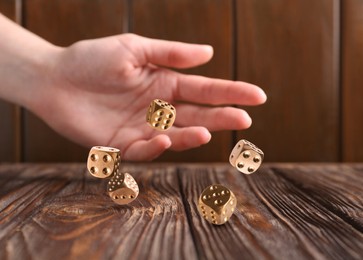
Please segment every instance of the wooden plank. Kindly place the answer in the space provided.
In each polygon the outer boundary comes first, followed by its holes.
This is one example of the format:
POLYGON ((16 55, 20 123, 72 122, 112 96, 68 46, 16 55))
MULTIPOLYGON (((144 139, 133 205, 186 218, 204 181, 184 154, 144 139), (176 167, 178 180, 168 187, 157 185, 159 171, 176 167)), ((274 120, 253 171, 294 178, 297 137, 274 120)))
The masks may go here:
POLYGON ((266 164, 253 175, 243 175, 227 164, 152 164, 122 165, 122 171, 131 173, 139 185, 140 195, 132 204, 121 206, 114 204, 106 193, 106 181, 89 176, 83 164, 0 164, 0 249, 0 259, 73 259, 81 257, 87 259, 264 259, 360 259, 363 251, 362 209, 363 205, 363 165, 311 164, 266 164), (238 201, 235 213, 225 225, 213 226, 201 218, 196 208, 198 198, 203 188, 214 183, 220 183, 230 188, 235 194, 238 201))
POLYGON ((260 86, 266 91, 269 98, 265 105, 255 109, 248 110, 255 121, 250 130, 240 134, 238 138, 246 138, 254 142, 266 152, 266 161, 336 161, 340 159, 339 143, 340 133, 339 74, 339 0, 312 0, 302 1, 274 0, 256 1, 244 0, 237 2, 237 52, 238 56, 237 65, 238 79, 250 82, 260 86))
MULTIPOLYGON (((20 138, 19 134, 20 134, 18 127, 20 119, 18 111, 19 110, 16 106, 2 100, 0 100, 0 162, 14 162, 20 159, 20 152, 19 150, 20 146, 19 142, 20 138)), ((2 0, 0 3, 0 11, 1 13, 14 21, 19 20, 17 16, 16 7, 16 0, 2 0)), ((1 82, 0 85, 1 88, 1 82)))
MULTIPOLYGON (((174 167, 151 165, 144 165, 140 167, 128 166, 123 166, 123 170, 131 173, 139 184, 140 192, 139 196, 132 204, 121 206, 113 203, 106 193, 106 180, 95 179, 86 173, 85 164, 67 165, 29 165, 17 168, 18 173, 17 180, 12 179, 16 186, 8 183, 3 184, 0 177, 0 185, 8 195, 3 194, 0 198, 0 205, 7 205, 0 210, 0 244, 1 248, 0 257, 11 259, 15 258, 50 259, 74 259, 80 257, 86 259, 145 259, 149 258, 160 259, 197 259, 196 253, 182 203, 176 171, 174 167)), ((14 167, 0 166, 0 172, 14 171, 14 167)))
MULTIPOLYGON (((346 259, 360 259, 363 248, 363 231, 357 229, 336 214, 333 208, 326 208, 327 203, 339 207, 335 200, 330 200, 331 196, 325 197, 328 191, 320 192, 322 181, 314 184, 313 177, 318 176, 322 179, 331 174, 331 179, 326 186, 334 183, 333 179, 338 178, 342 168, 337 168, 333 171, 325 170, 325 165, 312 167, 308 166, 295 167, 293 172, 288 172, 280 166, 272 166, 273 170, 268 166, 263 167, 253 175, 242 175, 229 166, 211 165, 207 168, 202 166, 188 167, 180 170, 179 175, 186 200, 186 208, 190 210, 191 223, 199 255, 204 259, 323 259, 327 258, 346 259), (214 226, 203 220, 197 211, 197 204, 200 193, 209 185, 219 183, 228 187, 234 192, 238 201, 236 212, 226 224, 221 226, 214 226), (313 191, 320 196, 311 195, 310 185, 314 185, 313 191), (311 181, 307 182, 304 176, 310 173, 311 181), (295 182, 289 182, 291 177, 295 182), (283 176, 280 172, 284 172, 283 176)), ((358 215, 362 207, 362 185, 357 185, 356 191, 357 203, 349 203, 347 206, 358 215)), ((347 178, 340 185, 341 194, 350 196, 351 179, 347 178)), ((361 177, 363 169, 353 172, 349 166, 351 178, 361 177)), ((333 196, 333 185, 329 194, 333 196)))
MULTIPOLYGON (((183 194, 185 198, 186 209, 189 209, 191 227, 195 236, 196 245, 198 252, 202 259, 309 259, 313 255, 302 246, 294 233, 285 225, 271 213, 269 208, 265 206, 251 189, 248 184, 246 178, 229 165, 221 164, 217 165, 213 164, 207 168, 203 165, 192 167, 181 168, 179 172, 179 178, 181 179, 183 194), (237 198, 237 206, 235 212, 226 224, 219 226, 215 226, 210 224, 201 217, 197 210, 198 197, 207 186, 218 183, 230 188, 237 198)), ((262 169, 255 173, 264 176, 267 169, 262 169)))
POLYGON ((16 119, 15 114, 15 106, 4 101, 0 101, 0 162, 12 162, 16 161, 16 130, 15 123, 16 119))
POLYGON ((33 214, 38 211, 40 206, 47 201, 52 194, 54 195, 64 186, 70 181, 70 175, 63 169, 58 169, 58 175, 52 175, 54 172, 51 168, 45 169, 41 166, 28 167, 25 165, 20 165, 18 166, 6 166, 1 167, 1 174, 0 185, 2 189, 1 195, 0 220, 1 226, 0 239, 7 237, 10 233, 15 232, 17 228, 33 214))
MULTIPOLYGON (((219 78, 231 79, 233 71, 232 64, 233 56, 232 47, 232 18, 231 20, 232 6, 231 1, 207 0, 176 0, 172 1, 164 0, 155 1, 151 0, 132 1, 131 32, 142 35, 147 37, 195 43, 211 44, 214 48, 215 52, 214 57, 208 64, 197 68, 183 71, 183 73, 189 73, 219 78)), ((176 161, 180 162, 203 161, 227 161, 232 143, 231 131, 226 131, 213 134, 212 141, 208 144, 199 148, 190 150, 185 152, 168 152, 158 160, 160 161, 176 161)))
POLYGON ((363 69, 363 51, 362 47, 363 37, 363 18, 362 20, 363 5, 362 1, 352 0, 345 1, 342 1, 342 87, 343 109, 343 148, 343 161, 354 161, 358 162, 363 160, 363 152, 361 148, 363 145, 363 138, 361 133, 363 132, 363 119, 360 112, 363 111, 363 105, 360 98, 363 94, 362 86, 363 82, 362 67, 363 69))
MULTIPOLYGON (((295 185, 284 178, 280 174, 270 170, 260 174, 252 175, 254 176, 248 180, 253 190, 261 200, 276 216, 279 219, 287 225, 305 247, 315 258, 357 259, 361 258, 363 250, 363 235, 362 231, 358 230, 339 216, 326 207, 329 198, 316 200, 310 193, 300 187, 305 187, 305 178, 299 179, 299 187, 295 185)), ((320 166, 318 171, 311 169, 307 169, 312 173, 319 175, 319 173, 326 170, 320 166)), ((350 205, 356 212, 360 212, 362 204, 358 207, 350 205)), ((335 176, 341 172, 336 171, 330 174, 335 176)), ((294 177, 296 171, 288 175, 294 177)), ((316 195, 319 191, 315 188, 314 189, 316 195)), ((362 186, 360 186, 360 193, 362 193, 362 186)), ((346 190, 343 185, 342 190, 346 190)), ((353 184, 349 182, 345 184, 353 184)))
POLYGON ((14 21, 16 20, 16 0, 4 0, 0 1, 0 11, 1 13, 9 18, 14 21))
POLYGON ((361 232, 363 232, 363 200, 362 189, 363 185, 362 174, 363 170, 362 166, 346 165, 324 165, 324 168, 319 165, 306 165, 302 166, 290 165, 285 165, 282 167, 274 167, 273 170, 275 173, 279 174, 300 189, 311 196, 322 205, 361 232))
MULTIPOLYGON (((85 39, 103 37, 124 32, 124 0, 112 0, 108 1, 96 0, 91 1, 85 0, 57 0, 53 1, 35 0, 30 0, 25 2, 25 25, 30 30, 56 45, 67 46, 79 40, 85 39)), ((25 150, 24 155, 26 161, 84 161, 88 153, 86 149, 72 143, 53 131, 36 117, 28 111, 25 115, 25 150)))

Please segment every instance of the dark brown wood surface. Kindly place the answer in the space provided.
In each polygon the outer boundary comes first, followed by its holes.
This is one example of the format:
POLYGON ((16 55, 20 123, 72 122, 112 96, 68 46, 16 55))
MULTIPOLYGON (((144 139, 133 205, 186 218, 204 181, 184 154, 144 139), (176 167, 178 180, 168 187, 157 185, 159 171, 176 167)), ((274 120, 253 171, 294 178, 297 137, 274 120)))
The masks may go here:
POLYGON ((14 115, 16 108, 15 106, 8 103, 0 100, 0 147, 6 147, 6 149, 0 149, 0 155, 1 161, 6 162, 12 162, 16 161, 16 155, 17 149, 15 132, 16 134, 16 124, 14 115))
MULTIPOLYGON (((103 1, 53 1, 31 0, 24 3, 25 27, 55 44, 66 46, 78 40, 105 36, 127 32, 131 32, 149 37, 213 45, 216 49, 213 61, 206 65, 196 69, 187 70, 186 73, 192 73, 214 77, 231 79, 233 75, 232 59, 234 58, 232 48, 232 6, 230 1, 226 2, 214 0, 210 1, 175 1, 171 4, 167 1, 136 1, 131 4, 123 0, 103 1)), ((53 131, 31 113, 26 113, 24 123, 25 129, 24 152, 24 161, 37 162, 84 161, 83 155, 86 150, 71 143, 53 131)), ((186 152, 169 152, 157 160, 162 161, 224 161, 228 158, 232 144, 233 135, 231 131, 213 133, 213 139, 209 144, 197 149, 193 149, 186 152)))
MULTIPOLYGON (((21 121, 20 114, 20 108, 14 105, 4 101, 0 99, 0 161, 5 162, 11 162, 20 161, 21 157, 21 147, 20 132, 21 134, 20 125, 21 121)), ((14 0, 0 0, 0 13, 1 13, 16 22, 20 23, 20 1, 14 0)), ((0 82, 0 89, 1 87, 1 79, 0 82)))
POLYGON ((363 161, 363 149, 360 148, 363 146, 363 112, 363 104, 362 100, 363 92, 363 75, 362 71, 363 65, 363 21, 362 17, 363 7, 363 2, 355 0, 349 0, 345 1, 342 1, 342 81, 343 121, 342 125, 343 129, 343 160, 348 161, 363 161))
MULTIPOLYGON (((115 0, 105 1, 99 0, 95 1, 81 0, 57 0, 53 1, 33 0, 29 0, 24 3, 24 10, 25 16, 24 23, 26 28, 56 45, 63 46, 67 46, 79 40, 109 36, 126 32, 124 27, 125 13, 125 1, 121 0, 115 0)), ((25 133, 24 148, 24 161, 41 162, 82 161, 86 158, 82 156, 87 153, 85 148, 79 146, 67 140, 49 128, 45 123, 41 121, 31 113, 26 112, 24 122, 25 133)))
MULTIPOLYGON (((232 46, 233 40, 232 6, 231 1, 207 0, 176 0, 172 1, 164 0, 158 1, 150 0, 132 1, 130 15, 130 32, 153 38, 163 39, 193 43, 209 44, 213 46, 215 51, 212 61, 205 65, 200 67, 183 71, 183 73, 187 73, 227 79, 232 79, 233 75, 233 66, 232 62, 234 58, 232 46)), ((223 131, 225 132, 213 133, 213 137, 210 143, 199 148, 184 152, 179 153, 168 152, 161 157, 159 161, 193 162, 212 161, 227 161, 232 145, 232 135, 231 131, 223 131)))
POLYGON ((19 1, 15 0, 3 0, 1 1, 0 2, 0 11, 1 13, 14 21, 16 21, 16 3, 19 1))
POLYGON ((309 0, 305 1, 273 0, 256 1, 244 0, 237 1, 237 63, 238 79, 248 81, 258 85, 265 89, 269 98, 265 106, 250 110, 255 122, 249 131, 240 133, 239 137, 245 137, 252 140, 266 152, 266 160, 271 161, 338 161, 340 156, 339 144, 340 132, 339 74, 339 1, 331 0, 309 0))
POLYGON ((363 259, 363 164, 265 164, 253 175, 242 175, 228 164, 143 164, 123 165, 122 170, 132 174, 140 187, 139 197, 128 206, 120 206, 113 203, 105 192, 106 180, 95 179, 87 173, 85 164, 1 164, 0 172, 0 259, 192 259, 363 259), (213 226, 200 217, 196 208, 197 200, 203 189, 212 183, 220 183, 230 188, 235 194, 238 201, 235 213, 225 225, 213 226))
MULTIPOLYGON (((17 21, 33 32, 58 45, 67 46, 78 40, 106 36, 130 31, 150 37, 199 43, 207 43, 215 46, 215 55, 211 62, 198 68, 184 71, 214 77, 243 80, 259 85, 267 92, 269 99, 264 106, 246 109, 252 116, 254 122, 251 129, 237 133, 231 131, 214 134, 211 144, 185 153, 167 153, 159 161, 226 161, 231 147, 239 138, 247 138, 266 151, 266 161, 362 161, 363 130, 362 103, 362 83, 363 35, 362 2, 357 0, 304 0, 294 1, 284 0, 238 1, 202 0, 198 1, 188 0, 161 1, 143 0, 134 1, 126 0, 53 0, 0 0, 0 12, 17 21)), ((27 111, 22 119, 20 109, 0 100, 0 161, 50 162, 55 161, 83 161, 86 150, 64 139, 27 111)))

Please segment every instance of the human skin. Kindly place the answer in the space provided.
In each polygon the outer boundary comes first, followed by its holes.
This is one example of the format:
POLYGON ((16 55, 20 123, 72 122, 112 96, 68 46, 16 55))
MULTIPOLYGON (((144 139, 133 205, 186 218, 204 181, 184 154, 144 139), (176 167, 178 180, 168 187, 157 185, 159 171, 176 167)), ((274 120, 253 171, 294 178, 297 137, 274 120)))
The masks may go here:
POLYGON ((217 79, 193 75, 183 74, 170 69, 181 69, 194 67, 208 62, 213 57, 213 48, 208 45, 201 45, 145 38, 134 34, 125 34, 97 39, 80 41, 68 47, 55 46, 12 22, 0 14, 0 98, 24 107, 34 113, 56 131, 71 140, 85 146, 99 145, 116 147, 120 149, 124 160, 152 160, 168 149, 179 151, 196 147, 208 143, 211 138, 211 131, 226 130, 242 130, 251 126, 251 119, 245 110, 233 106, 237 105, 246 106, 263 104, 266 100, 266 96, 262 89, 254 85, 243 82, 217 79), (162 132, 154 130, 145 121, 146 112, 151 101, 157 98, 164 100, 174 105, 177 111, 176 121, 170 129, 162 132))

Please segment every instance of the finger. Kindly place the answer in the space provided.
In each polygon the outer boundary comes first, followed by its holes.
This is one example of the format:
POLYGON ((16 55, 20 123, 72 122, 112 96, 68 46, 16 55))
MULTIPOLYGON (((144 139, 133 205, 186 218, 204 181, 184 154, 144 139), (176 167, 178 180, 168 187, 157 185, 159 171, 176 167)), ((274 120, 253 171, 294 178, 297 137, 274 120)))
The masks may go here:
POLYGON ((200 146, 209 142, 211 138, 211 134, 210 133, 206 128, 202 127, 189 127, 179 128, 174 126, 168 131, 168 135, 172 143, 170 149, 176 151, 180 151, 192 148, 195 148, 200 146))
POLYGON ((255 85, 243 82, 209 78, 200 76, 178 74, 178 79, 175 94, 175 99, 199 103, 219 105, 220 104, 254 105, 263 104, 267 98, 263 90, 255 85))
POLYGON ((128 37, 131 38, 124 42, 124 44, 129 44, 129 48, 133 49, 135 54, 138 54, 140 64, 145 64, 150 63, 163 66, 178 68, 189 68, 203 64, 209 61, 213 55, 213 49, 210 45, 191 44, 173 41, 160 40, 143 37, 137 35, 129 34, 128 37))
POLYGON ((140 140, 133 143, 124 151, 123 159, 133 161, 152 160, 156 158, 160 155, 172 145, 170 138, 166 135, 158 135, 149 140, 140 140))
POLYGON ((240 130, 250 128, 252 121, 248 113, 241 109, 232 107, 203 107, 185 104, 181 105, 176 105, 176 109, 181 116, 176 117, 176 122, 174 123, 178 126, 201 126, 206 127, 209 131, 228 130, 240 130))

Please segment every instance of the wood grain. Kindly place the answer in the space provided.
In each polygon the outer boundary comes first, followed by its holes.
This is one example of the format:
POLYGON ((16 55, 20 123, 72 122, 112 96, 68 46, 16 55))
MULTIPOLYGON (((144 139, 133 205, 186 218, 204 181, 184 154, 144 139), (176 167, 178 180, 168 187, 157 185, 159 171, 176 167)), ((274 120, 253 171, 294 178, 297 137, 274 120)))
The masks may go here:
POLYGON ((95 179, 86 172, 85 164, 1 164, 0 169, 0 237, 0 259, 127 259, 361 259, 363 255, 363 225, 362 221, 363 197, 363 164, 266 164, 253 175, 243 175, 227 164, 155 164, 123 165, 121 170, 132 174, 140 186, 140 195, 132 204, 121 206, 114 204, 106 193, 106 180, 95 179), (219 183, 228 187, 234 192, 238 201, 235 213, 225 225, 214 226, 203 220, 197 211, 196 204, 202 189, 214 183, 219 183))
POLYGON ((50 166, 29 166, 8 167, 2 166, 0 184, 2 188, 0 222, 0 242, 1 248, 7 248, 0 255, 1 259, 23 258, 46 259, 50 256, 55 259, 75 258, 90 259, 146 259, 156 254, 163 259, 196 259, 196 254, 187 224, 175 171, 172 167, 151 167, 145 168, 125 167, 124 170, 132 173, 140 188, 140 196, 129 206, 120 206, 113 203, 106 193, 106 182, 92 177, 87 173, 84 165, 50 166), (15 183, 17 187, 16 193, 13 185, 7 177, 17 172, 15 183))
POLYGON ((1 164, 0 169, 0 237, 0 259, 7 259, 206 259, 361 259, 363 255, 363 186, 363 164, 266 164, 253 175, 243 175, 227 164, 153 164, 123 165, 122 170, 132 174, 140 186, 140 195, 132 204, 121 206, 114 204, 106 193, 106 180, 95 179, 86 172, 85 164, 1 164), (238 201, 235 213, 225 225, 215 226, 208 223, 197 212, 196 204, 202 189, 214 183, 219 183, 228 187, 234 192, 238 201))
MULTIPOLYGON (((329 176, 339 177, 340 171, 318 176, 321 171, 326 172, 325 168, 311 168, 306 167, 304 173, 300 174, 299 186, 294 185, 294 183, 289 182, 287 178, 281 178, 282 169, 276 172, 275 170, 266 171, 264 175, 254 175, 249 182, 252 188, 266 206, 283 222, 287 225, 296 236, 297 239, 314 258, 354 259, 358 259, 362 256, 363 248, 363 236, 362 232, 353 227, 350 222, 347 222, 326 207, 326 203, 335 203, 328 198, 337 194, 333 188, 330 192, 326 190, 322 193, 319 186, 311 188, 316 195, 311 197, 311 193, 300 189, 299 187, 305 187, 306 183, 305 177, 311 174, 324 178, 327 185, 336 182, 333 180, 329 180, 329 176), (328 192, 329 197, 322 197, 328 192), (316 199, 317 195, 321 198, 316 199)), ((339 188, 343 190, 349 189, 350 182, 345 182, 340 183, 339 188), (348 187, 342 186, 347 184, 348 187)), ((292 171, 288 176, 296 177, 292 171)), ((362 205, 354 209, 359 211, 362 205)), ((307 183, 313 184, 308 181, 307 183)))
MULTIPOLYGON (((33 0, 25 1, 25 22, 26 28, 53 43, 62 46, 67 46, 79 40, 102 37, 118 34, 124 32, 124 21, 125 17, 124 8, 124 0, 111 0, 107 1, 97 0, 90 1, 86 0, 59 0, 53 1, 33 0)), ((84 161, 88 153, 86 149, 72 143, 56 133, 31 113, 27 112, 25 115, 25 145, 24 156, 25 161, 40 162, 84 161)))
POLYGON ((244 133, 238 134, 240 139, 244 137, 256 143, 266 154, 266 161, 338 161, 340 157, 339 145, 340 131, 339 74, 339 1, 333 0, 310 0, 304 1, 272 0, 256 1, 245 0, 237 2, 237 67, 238 79, 250 82, 260 86, 266 91, 269 98, 265 105, 255 109, 248 109, 254 120, 251 129, 244 133))
MULTIPOLYGON (((196 238, 196 246, 202 259, 306 259, 311 257, 311 253, 307 252, 287 226, 280 222, 259 199, 249 186, 246 180, 242 175, 229 165, 207 167, 202 166, 181 168, 179 174, 187 202, 187 209, 189 209, 191 221, 191 227, 196 238), (199 196, 206 187, 215 183, 219 183, 225 186, 234 192, 237 199, 237 206, 236 211, 227 224, 220 226, 213 226, 202 219, 197 210, 197 204, 199 196)), ((257 173, 262 175, 265 173, 257 173)))
POLYGON ((362 166, 346 165, 326 165, 323 170, 321 167, 314 165, 307 166, 296 166, 284 167, 282 170, 278 168, 271 169, 282 176, 305 193, 308 194, 324 206, 328 210, 333 212, 351 225, 361 232, 363 232, 363 197, 360 193, 363 186, 363 180, 361 174, 363 170, 362 166))
MULTIPOLYGON (((214 58, 206 65, 193 69, 182 71, 183 73, 187 73, 219 78, 231 79, 233 76, 233 71, 232 62, 234 55, 231 48, 232 44, 232 6, 231 1, 207 0, 176 0, 172 1, 164 0, 157 1, 149 0, 132 1, 130 27, 130 31, 147 37, 195 43, 209 44, 213 46, 215 50, 214 58)), ((204 146, 184 152, 168 152, 157 161, 191 162, 196 161, 227 161, 230 152, 232 140, 232 136, 230 131, 214 133, 211 142, 204 146)))
POLYGON ((363 8, 363 1, 351 0, 342 1, 342 93, 343 107, 342 111, 343 117, 343 146, 342 148, 344 161, 354 161, 358 162, 363 160, 363 152, 361 148, 363 144, 363 139, 362 135, 363 129, 363 118, 361 115, 361 111, 363 111, 363 106, 361 99, 363 92, 362 88, 363 80, 362 70, 363 66, 363 50, 362 46, 363 42, 363 20, 362 16, 363 8))

